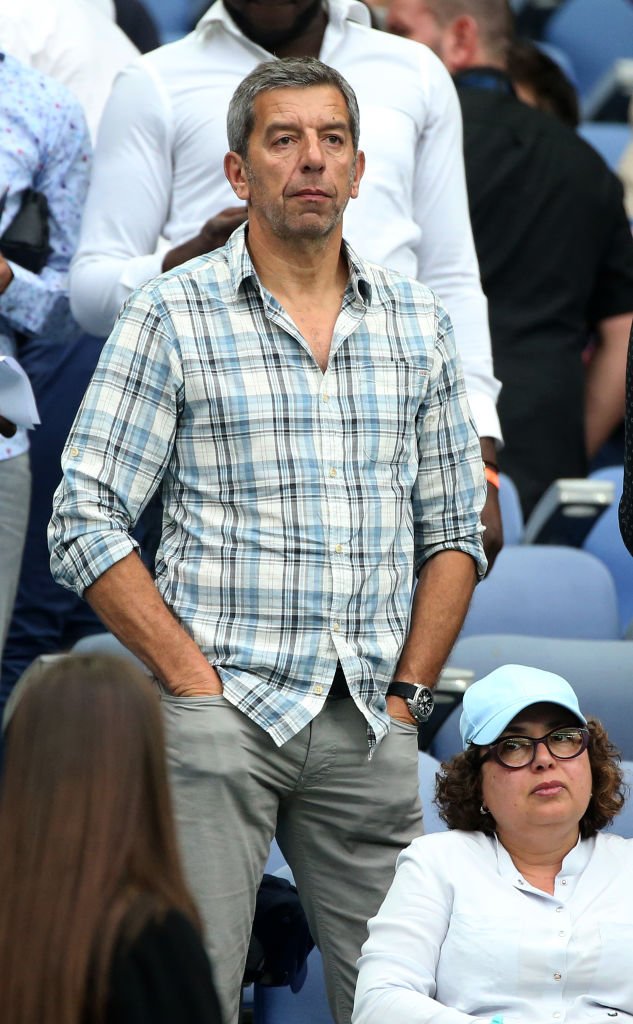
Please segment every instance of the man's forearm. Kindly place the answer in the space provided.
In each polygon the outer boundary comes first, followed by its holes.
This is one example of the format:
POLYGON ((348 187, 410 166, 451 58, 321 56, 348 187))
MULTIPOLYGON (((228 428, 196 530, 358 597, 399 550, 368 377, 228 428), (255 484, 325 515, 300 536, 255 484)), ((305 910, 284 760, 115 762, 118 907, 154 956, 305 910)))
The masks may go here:
POLYGON ((222 692, 222 685, 219 677, 197 645, 175 619, 159 594, 150 575, 137 554, 134 552, 112 566, 84 592, 85 599, 112 633, 147 665, 157 677, 173 692, 183 696, 190 696, 222 692))
POLYGON ((598 327, 599 343, 587 370, 585 396, 585 426, 587 457, 592 458, 622 421, 624 415, 625 373, 629 334, 631 323, 631 313, 603 320, 598 327))
POLYGON ((474 560, 468 555, 459 551, 451 550, 438 553, 423 566, 415 593, 409 633, 399 660, 395 675, 399 680, 423 683, 430 686, 434 685, 459 633, 469 606, 476 580, 476 569, 474 560))

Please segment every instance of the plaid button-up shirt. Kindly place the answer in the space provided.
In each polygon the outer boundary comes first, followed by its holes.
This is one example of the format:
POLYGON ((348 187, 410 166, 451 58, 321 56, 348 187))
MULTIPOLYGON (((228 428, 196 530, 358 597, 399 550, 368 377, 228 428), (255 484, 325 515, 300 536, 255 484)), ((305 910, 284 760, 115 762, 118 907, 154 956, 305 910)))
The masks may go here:
POLYGON ((448 316, 430 291, 418 283, 362 261, 346 246, 349 281, 335 327, 327 369, 323 373, 289 315, 258 280, 240 228, 224 247, 148 283, 130 298, 106 346, 66 445, 50 534, 54 577, 80 593, 135 546, 129 530, 158 486, 165 505, 155 581, 163 598, 219 672, 226 697, 282 745, 320 712, 339 659, 354 699, 367 720, 370 744, 386 735, 389 725, 384 694, 407 634, 413 578, 427 558, 447 548, 465 551, 485 570, 478 517, 485 497, 480 447, 471 421, 448 316))

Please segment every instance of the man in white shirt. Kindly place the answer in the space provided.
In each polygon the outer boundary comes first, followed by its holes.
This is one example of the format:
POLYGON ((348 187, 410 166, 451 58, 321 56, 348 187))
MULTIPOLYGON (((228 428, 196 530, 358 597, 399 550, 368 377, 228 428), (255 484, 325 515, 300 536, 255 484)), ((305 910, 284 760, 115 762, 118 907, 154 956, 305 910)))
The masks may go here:
POLYGON ((0 48, 26 64, 64 84, 82 104, 93 141, 96 135, 100 117, 118 71, 138 56, 138 50, 114 22, 114 4, 109 0, 20 0, 19 5, 12 0, 0 0, 0 48))
MULTIPOLYGON (((241 79, 273 52, 277 56, 317 56, 342 72, 356 91, 361 108, 361 144, 368 157, 364 194, 345 216, 345 234, 370 260, 420 279, 441 295, 454 323, 470 401, 486 461, 495 463, 495 439, 501 437, 495 406, 499 386, 493 375, 486 307, 470 227, 461 148, 461 121, 455 89, 440 61, 426 48, 371 30, 367 8, 354 0, 330 0, 326 11, 319 0, 299 0, 291 5, 218 0, 187 38, 146 55, 119 76, 104 114, 79 249, 71 274, 71 300, 74 313, 85 328, 100 335, 109 332, 121 304, 133 289, 169 268, 222 244, 246 214, 235 203, 221 166, 226 146, 225 117, 230 97, 241 79)), ((483 518, 487 527, 486 552, 491 563, 502 542, 496 490, 491 486, 483 518)))

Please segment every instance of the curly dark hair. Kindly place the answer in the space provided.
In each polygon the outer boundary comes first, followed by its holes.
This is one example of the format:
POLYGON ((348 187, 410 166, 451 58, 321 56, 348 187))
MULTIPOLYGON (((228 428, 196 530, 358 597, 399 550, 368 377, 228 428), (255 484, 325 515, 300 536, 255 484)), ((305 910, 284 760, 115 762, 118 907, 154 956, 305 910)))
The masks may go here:
MULTIPOLYGON (((443 762, 437 776, 435 800, 440 816, 450 829, 458 829, 466 831, 481 831, 492 836, 496 829, 494 818, 489 811, 482 813, 481 758, 481 747, 472 747, 447 762, 443 762)), ((605 729, 597 719, 589 718, 588 725, 590 736, 588 751, 592 775, 592 795, 588 807, 579 824, 582 838, 588 838, 610 823, 623 807, 627 793, 620 764, 620 753, 609 739, 605 729)))

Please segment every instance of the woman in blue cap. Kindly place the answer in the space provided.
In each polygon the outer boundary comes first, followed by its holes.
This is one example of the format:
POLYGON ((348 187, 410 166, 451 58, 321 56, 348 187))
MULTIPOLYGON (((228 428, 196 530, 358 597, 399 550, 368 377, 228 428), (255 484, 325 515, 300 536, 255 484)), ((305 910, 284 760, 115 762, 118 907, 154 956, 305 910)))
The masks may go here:
POLYGON ((633 841, 598 832, 621 810, 625 798, 617 753, 599 722, 584 718, 572 687, 561 677, 538 669, 508 664, 472 685, 465 694, 460 725, 464 751, 443 766, 438 778, 436 800, 450 831, 419 838, 399 856, 395 880, 377 916, 369 922, 369 935, 361 954, 353 1024, 428 1024, 528 1024, 606 1022, 619 1016, 633 1019, 633 841))

